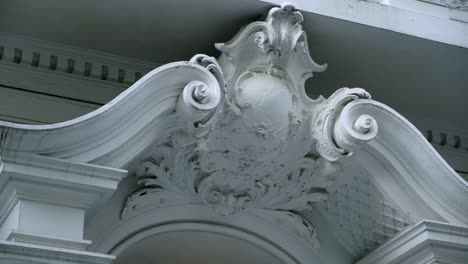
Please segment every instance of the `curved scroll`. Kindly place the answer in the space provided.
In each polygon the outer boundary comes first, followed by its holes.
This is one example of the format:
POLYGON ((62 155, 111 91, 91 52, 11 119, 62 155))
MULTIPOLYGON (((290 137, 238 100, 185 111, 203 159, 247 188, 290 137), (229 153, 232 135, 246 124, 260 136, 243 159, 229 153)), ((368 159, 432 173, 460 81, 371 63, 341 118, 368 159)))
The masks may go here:
POLYGON ((363 101, 367 103, 371 102, 369 93, 360 88, 340 88, 326 100, 319 105, 317 113, 313 116, 312 131, 313 136, 316 141, 316 148, 318 153, 326 159, 330 161, 337 161, 340 157, 351 155, 354 147, 357 143, 367 142, 376 137, 378 130, 378 126, 376 120, 369 114, 356 115, 352 112, 345 110, 350 103, 354 101, 363 101))
POLYGON ((209 57, 205 55, 195 55, 189 62, 199 64, 205 67, 217 78, 218 82, 217 84, 207 83, 197 80, 189 82, 185 87, 178 101, 176 109, 178 116, 186 122, 188 130, 195 134, 197 136, 201 136, 207 133, 207 128, 211 120, 215 110, 221 102, 222 94, 222 89, 225 83, 222 71, 216 60, 212 57, 209 57))
POLYGON ((445 161, 418 130, 412 124, 390 107, 375 101, 355 101, 348 104, 343 110, 341 115, 348 124, 355 116, 369 115, 379 121, 379 132, 375 139, 363 146, 363 151, 356 153, 355 158, 369 169, 376 183, 380 185, 390 198, 415 221, 419 221, 425 218, 446 221, 456 224, 468 225, 468 183, 461 178, 445 161), (391 179, 382 175, 390 175, 391 179))
MULTIPOLYGON (((60 123, 47 125, 26 125, 0 121, 0 128, 1 134, 0 149, 39 154, 82 162, 87 162, 121 168, 158 136, 180 125, 174 115, 177 99, 186 86, 189 91, 193 87, 194 81, 202 83, 209 88, 210 92, 215 94, 206 110, 214 109, 219 102, 220 93, 224 86, 222 76, 213 63, 206 63, 210 57, 198 55, 191 61, 169 63, 150 72, 106 105, 90 113, 72 120, 60 123)), ((203 96, 203 89, 197 89, 197 96, 203 96)))

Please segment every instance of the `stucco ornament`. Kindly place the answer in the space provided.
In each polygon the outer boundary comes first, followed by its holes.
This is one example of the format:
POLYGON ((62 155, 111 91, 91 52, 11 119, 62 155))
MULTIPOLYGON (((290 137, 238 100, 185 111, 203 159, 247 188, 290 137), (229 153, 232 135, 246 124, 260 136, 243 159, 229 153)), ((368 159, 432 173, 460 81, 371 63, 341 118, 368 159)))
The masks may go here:
POLYGON ((286 226, 316 247, 318 246, 314 227, 300 215, 301 211, 311 209, 312 204, 327 199, 327 189, 340 165, 336 161, 350 154, 359 144, 373 139, 377 133, 377 122, 369 115, 354 115, 352 109, 345 108, 349 102, 359 100, 370 101, 370 95, 362 89, 340 89, 328 98, 311 99, 306 95, 304 86, 306 79, 312 77, 313 72, 322 72, 327 66, 317 64, 310 57, 305 33, 302 29, 303 16, 291 6, 286 5, 280 8, 272 8, 265 21, 252 22, 242 30, 230 42, 215 44, 222 54, 218 60, 202 55, 195 56, 190 62, 207 68, 215 77, 219 84, 214 85, 195 80, 187 84, 178 100, 175 112, 182 126, 161 139, 143 158, 133 164, 133 170, 143 188, 129 198, 121 217, 128 217, 141 208, 179 204, 201 203, 213 208, 218 215, 227 216, 241 212, 262 215, 286 226))

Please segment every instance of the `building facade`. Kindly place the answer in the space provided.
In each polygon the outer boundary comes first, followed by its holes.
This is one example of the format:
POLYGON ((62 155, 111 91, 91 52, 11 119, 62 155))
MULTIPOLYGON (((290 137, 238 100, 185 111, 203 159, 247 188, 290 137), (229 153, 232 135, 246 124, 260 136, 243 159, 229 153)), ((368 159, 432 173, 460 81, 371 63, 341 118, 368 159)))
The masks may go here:
POLYGON ((1 117, 0 228, 0 264, 79 263, 318 263, 468 263, 468 182, 468 137, 466 96, 468 59, 468 27, 465 1, 297 1, 292 5, 275 1, 235 3, 228 1, 133 3, 116 2, 114 9, 107 2, 100 23, 89 19, 62 26, 78 35, 69 35, 53 22, 91 17, 104 6, 83 3, 65 8, 55 0, 39 4, 24 0, 6 3, 0 46, 1 117), (196 52, 182 60, 175 59, 197 48, 212 35, 228 34, 232 26, 239 32, 214 45, 219 57, 196 52), (149 15, 144 11, 156 4, 159 24, 155 26, 156 37, 142 34, 138 25, 148 23, 149 15), (105 33, 99 28, 113 20, 124 24, 119 32, 105 33), (120 56, 90 48, 105 43, 120 56), (371 85, 370 89, 340 87, 361 83, 371 85), (147 42, 156 44, 156 55, 151 55, 147 42), (373 94, 395 106, 396 110, 374 98, 373 94), (315 50, 325 50, 331 61, 324 57, 315 50), (35 24, 34 10, 43 20, 35 24), (364 44, 362 37, 376 41, 364 44), (151 60, 142 60, 141 56, 153 56, 151 60), (89 39, 79 30, 86 29, 89 39), (338 56, 342 63, 332 63, 338 56))

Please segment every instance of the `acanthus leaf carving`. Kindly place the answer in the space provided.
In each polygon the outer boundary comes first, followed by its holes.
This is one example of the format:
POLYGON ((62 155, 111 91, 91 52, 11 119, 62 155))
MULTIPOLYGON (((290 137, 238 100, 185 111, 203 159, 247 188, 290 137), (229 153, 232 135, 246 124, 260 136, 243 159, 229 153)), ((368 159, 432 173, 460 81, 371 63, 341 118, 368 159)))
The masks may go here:
POLYGON ((122 214, 124 218, 143 208, 180 204, 202 204, 213 208, 218 215, 228 216, 240 212, 270 215, 281 225, 286 225, 294 233, 309 241, 311 246, 318 247, 314 226, 300 215, 301 211, 312 209, 312 204, 328 199, 327 187, 332 184, 336 173, 341 168, 337 160, 351 153, 355 144, 366 142, 376 137, 377 125, 373 118, 366 115, 354 117, 347 107, 351 101, 370 100, 370 95, 362 89, 341 89, 327 99, 312 100, 305 95, 304 82, 314 72, 322 71, 327 67, 316 64, 310 57, 304 32, 301 25, 303 16, 289 5, 281 8, 273 8, 265 21, 254 22, 246 27, 229 42, 215 45, 223 52, 219 60, 203 55, 196 55, 190 62, 209 70, 212 76, 203 80, 196 79, 186 85, 178 100, 175 112, 182 125, 179 129, 160 139, 147 155, 133 164, 133 171, 142 187, 130 197, 122 214))

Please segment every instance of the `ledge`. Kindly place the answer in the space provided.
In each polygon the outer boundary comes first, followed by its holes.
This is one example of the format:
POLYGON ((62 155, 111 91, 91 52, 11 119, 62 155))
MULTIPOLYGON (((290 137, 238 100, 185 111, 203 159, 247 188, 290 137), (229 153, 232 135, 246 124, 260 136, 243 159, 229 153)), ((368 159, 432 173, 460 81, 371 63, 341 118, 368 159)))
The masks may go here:
POLYGON ((0 262, 5 263, 16 263, 20 262, 31 263, 67 264, 111 264, 115 258, 114 256, 75 250, 61 249, 53 247, 41 246, 5 241, 0 241, 0 262))
POLYGON ((35 176, 45 181, 51 181, 70 186, 79 185, 81 186, 88 185, 94 188, 109 190, 115 190, 118 184, 127 174, 126 170, 112 168, 91 164, 87 164, 47 157, 45 156, 28 154, 17 152, 3 152, 1 158, 3 166, 2 172, 7 173, 12 176, 18 177, 25 176, 30 177, 35 176))
POLYGON ((11 232, 8 236, 6 240, 9 241, 39 245, 57 247, 68 249, 85 250, 92 242, 88 240, 67 240, 60 238, 41 235, 28 233, 17 230, 11 230, 11 232))
POLYGON ((71 161, 63 160, 37 155, 4 151, 1 156, 0 173, 0 200, 2 201, 0 209, 0 224, 4 221, 19 199, 27 199, 31 201, 36 201, 87 209, 111 195, 117 188, 118 184, 127 174, 126 170, 117 169, 104 167, 91 164, 84 164, 71 161))
POLYGON ((429 221, 421 221, 412 227, 404 231, 356 263, 357 264, 363 264, 398 263, 402 264, 435 263, 463 263, 468 259, 468 228, 439 222, 429 221))

